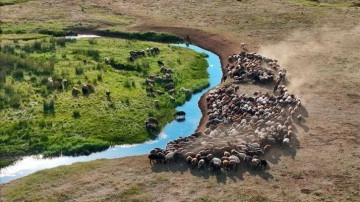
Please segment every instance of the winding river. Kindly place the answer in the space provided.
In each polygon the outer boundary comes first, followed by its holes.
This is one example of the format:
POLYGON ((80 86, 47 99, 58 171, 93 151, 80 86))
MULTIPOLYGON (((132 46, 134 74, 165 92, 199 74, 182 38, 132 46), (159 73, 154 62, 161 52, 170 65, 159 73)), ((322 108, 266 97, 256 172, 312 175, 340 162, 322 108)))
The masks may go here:
POLYGON ((193 95, 190 100, 183 105, 176 108, 179 111, 186 111, 186 120, 181 122, 173 121, 166 125, 159 135, 157 139, 145 142, 141 144, 125 145, 120 145, 112 147, 102 152, 93 153, 87 156, 80 156, 74 157, 64 156, 52 158, 44 158, 40 155, 36 155, 24 157, 20 160, 11 165, 0 170, 0 183, 6 183, 25 176, 40 170, 56 167, 62 165, 69 165, 76 162, 83 162, 106 158, 107 159, 111 159, 123 157, 147 154, 150 150, 156 147, 164 148, 168 141, 187 136, 193 133, 197 128, 202 115, 202 114, 198 106, 198 101, 203 94, 220 83, 222 72, 219 57, 213 53, 193 45, 186 46, 184 43, 176 46, 187 47, 198 52, 205 52, 208 56, 207 61, 209 65, 207 69, 209 76, 210 86, 200 92, 193 95))

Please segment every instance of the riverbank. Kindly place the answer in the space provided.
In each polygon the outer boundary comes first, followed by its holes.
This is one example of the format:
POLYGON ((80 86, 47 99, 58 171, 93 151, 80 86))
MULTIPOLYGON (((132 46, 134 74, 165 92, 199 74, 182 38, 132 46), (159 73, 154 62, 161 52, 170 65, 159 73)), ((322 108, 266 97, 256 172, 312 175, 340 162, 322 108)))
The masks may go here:
MULTIPOLYGON (((195 45, 212 52, 219 56, 221 64, 221 67, 223 75, 227 73, 225 67, 228 62, 227 60, 228 56, 241 51, 240 42, 237 44, 232 41, 224 39, 223 36, 211 33, 206 32, 201 30, 189 28, 176 27, 164 26, 151 26, 144 24, 139 25, 135 25, 132 29, 138 31, 153 31, 170 33, 178 35, 185 39, 188 39, 188 42, 195 45)), ((207 115, 207 104, 205 99, 206 93, 202 95, 202 96, 198 104, 200 109, 201 109, 202 115, 197 131, 205 131, 205 124, 208 120, 207 115)))
POLYGON ((38 154, 43 154, 47 156, 79 156, 101 151, 115 145, 141 143, 156 138, 162 128, 173 119, 176 107, 183 104, 190 96, 180 90, 184 88, 193 93, 205 88, 209 85, 207 71, 206 55, 161 43, 109 38, 95 38, 74 40, 48 37, 37 40, 5 40, 0 43, 5 48, 1 49, 0 60, 8 71, 2 74, 0 93, 1 122, 0 139, 0 161, 4 162, 1 166, 6 166, 11 161, 5 161, 14 157, 38 154), (166 75, 161 72, 158 63, 159 59, 166 65, 176 81, 171 99, 164 82, 158 82, 166 75), (144 50, 149 47, 157 47, 162 51, 158 54, 147 54, 133 62, 128 62, 129 52, 136 50, 144 50), (150 94, 150 89, 145 83, 146 78, 156 74, 162 76, 151 88, 156 93, 150 94), (144 121, 151 116, 157 119, 156 131, 147 130, 144 125, 144 121), (84 84, 93 88, 92 92, 87 94, 84 90, 84 84), (51 61, 51 67, 42 61, 51 61), (110 58, 108 62, 104 61, 105 56, 110 58), (108 96, 104 93, 108 91, 112 93, 108 96), (153 105, 156 99, 159 106, 153 105), (25 52, 28 58, 23 59, 25 52), (13 63, 18 64, 15 69, 13 63), (94 110, 88 110, 90 106, 94 110))
POLYGON ((69 156, 63 156, 51 158, 43 158, 39 156, 27 156, 16 162, 15 164, 2 169, 0 175, 0 183, 5 183, 25 176, 38 171, 59 166, 72 164, 78 162, 86 162, 104 158, 109 159, 146 154, 155 147, 164 148, 168 142, 193 133, 197 128, 202 115, 201 111, 198 106, 198 102, 203 94, 220 83, 221 75, 220 60, 214 53, 193 45, 178 44, 172 46, 176 47, 178 46, 190 49, 201 55, 207 54, 206 60, 208 64, 207 71, 208 75, 209 87, 198 92, 192 95, 190 99, 186 101, 183 105, 176 107, 176 111, 182 111, 186 112, 186 119, 180 122, 175 120, 173 120, 165 125, 156 139, 137 144, 132 144, 118 145, 101 152, 97 152, 86 156, 77 156, 73 157, 69 156))

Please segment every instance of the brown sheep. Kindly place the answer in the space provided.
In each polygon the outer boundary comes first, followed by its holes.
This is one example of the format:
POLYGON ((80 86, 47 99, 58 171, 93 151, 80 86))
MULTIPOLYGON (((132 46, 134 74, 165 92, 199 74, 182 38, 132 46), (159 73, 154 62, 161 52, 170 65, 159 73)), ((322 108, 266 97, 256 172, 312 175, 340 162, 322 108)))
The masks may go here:
POLYGON ((266 153, 270 151, 271 149, 271 145, 265 145, 264 148, 264 152, 266 153))
POLYGON ((193 158, 197 157, 195 156, 197 155, 193 152, 188 152, 187 153, 186 152, 184 156, 186 159, 189 155, 190 156, 193 158))
POLYGON ((225 169, 228 170, 229 170, 230 162, 229 160, 222 160, 222 164, 225 169))
POLYGON ((192 158, 191 163, 192 168, 195 168, 196 167, 198 163, 198 159, 196 158, 192 158))
POLYGON ((191 164, 193 158, 190 156, 187 156, 186 161, 188 165, 192 165, 191 164))

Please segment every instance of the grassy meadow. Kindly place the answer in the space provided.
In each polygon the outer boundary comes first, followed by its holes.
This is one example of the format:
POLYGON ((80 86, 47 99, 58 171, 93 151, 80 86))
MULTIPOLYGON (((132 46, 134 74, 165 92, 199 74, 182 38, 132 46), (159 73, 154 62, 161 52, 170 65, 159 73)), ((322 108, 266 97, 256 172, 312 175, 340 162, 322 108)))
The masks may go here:
MULTIPOLYGON (((165 124, 173 119, 175 107, 185 102, 189 97, 180 91, 181 86, 195 92, 208 86, 207 63, 205 59, 206 55, 182 48, 173 46, 163 43, 147 42, 138 40, 107 38, 68 39, 38 34, 28 34, 22 38, 12 33, 0 35, 0 63, 1 68, 0 77, 0 156, 3 166, 9 163, 9 159, 22 155, 43 153, 48 156, 61 155, 86 155, 92 152, 103 150, 112 145, 128 143, 139 143, 155 137, 155 133, 146 130, 144 122, 150 116, 156 117, 159 122, 159 131, 165 124), (173 70, 172 76, 175 84, 175 101, 171 101, 168 93, 158 94, 154 97, 148 96, 144 79, 151 75, 162 75, 158 64, 159 60, 173 70), (149 54, 132 62, 128 60, 130 50, 144 50, 150 47, 156 47, 160 48, 160 54, 155 55, 149 54), (67 84, 61 89, 55 88, 48 82, 48 78, 57 79, 67 79, 67 84), (95 88, 95 92, 84 96, 81 92, 82 84, 90 84, 95 88), (76 88, 81 91, 78 96, 72 96, 72 88, 76 88), (154 103, 155 99, 159 101, 159 107, 155 108, 154 103), (110 59, 110 64, 104 61, 105 56, 110 59), (106 97, 106 91, 111 91, 110 97, 106 97)), ((161 83, 155 83, 154 90, 166 91, 161 83)))

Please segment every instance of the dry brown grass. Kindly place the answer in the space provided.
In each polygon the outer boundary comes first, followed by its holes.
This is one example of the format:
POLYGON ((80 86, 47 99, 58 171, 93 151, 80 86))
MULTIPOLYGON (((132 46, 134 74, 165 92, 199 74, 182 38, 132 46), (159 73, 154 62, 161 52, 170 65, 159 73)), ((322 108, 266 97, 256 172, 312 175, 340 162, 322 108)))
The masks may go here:
MULTIPOLYGON (((296 127, 299 146, 291 155, 281 150, 274 150, 267 158, 270 162, 271 169, 264 173, 244 170, 233 174, 216 176, 199 173, 177 165, 162 165, 152 169, 145 156, 82 163, 41 172, 1 186, 1 200, 10 201, 15 199, 35 201, 62 200, 89 201, 267 201, 360 201, 360 152, 359 148, 360 114, 359 90, 360 86, 360 35, 360 9, 341 6, 305 6, 297 1, 279 0, 275 1, 249 0, 236 1, 210 0, 199 1, 191 0, 180 1, 172 0, 147 1, 143 0, 124 1, 94 0, 85 2, 98 5, 112 15, 120 13, 137 19, 137 24, 129 29, 142 30, 163 30, 184 35, 188 34, 193 42, 217 53, 224 58, 228 54, 239 51, 238 44, 243 41, 250 43, 250 50, 278 59, 281 65, 288 69, 290 89, 301 97, 306 108, 306 122, 296 127), (60 176, 56 180, 48 176, 60 176)), ((2 21, 22 20, 31 18, 32 5, 42 9, 45 1, 40 0, 24 4, 28 9, 10 14, 2 13, 2 21)), ((68 21, 73 22, 78 19, 77 11, 70 8, 68 21)), ((67 8, 70 1, 57 1, 58 6, 67 8)), ((1 9, 17 9, 19 5, 1 9)), ((76 1, 74 9, 79 7, 80 1, 76 1)))

